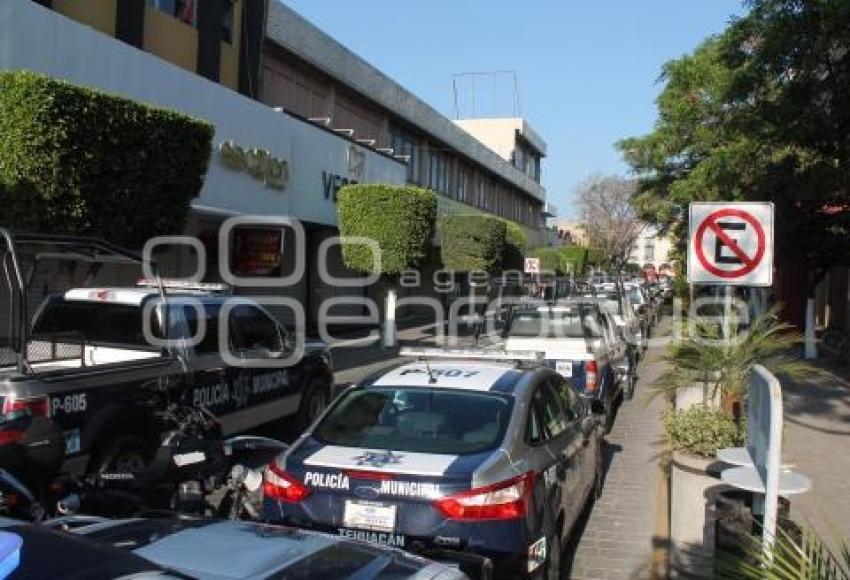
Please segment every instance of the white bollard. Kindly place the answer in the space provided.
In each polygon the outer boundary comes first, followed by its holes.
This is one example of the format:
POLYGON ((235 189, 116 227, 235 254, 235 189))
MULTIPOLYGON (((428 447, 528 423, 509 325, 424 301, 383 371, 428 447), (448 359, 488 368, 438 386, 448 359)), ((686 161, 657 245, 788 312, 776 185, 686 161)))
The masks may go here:
POLYGON ((395 348, 398 344, 396 321, 396 304, 397 294, 395 288, 390 288, 387 292, 385 307, 385 319, 383 339, 383 346, 387 348, 395 348))

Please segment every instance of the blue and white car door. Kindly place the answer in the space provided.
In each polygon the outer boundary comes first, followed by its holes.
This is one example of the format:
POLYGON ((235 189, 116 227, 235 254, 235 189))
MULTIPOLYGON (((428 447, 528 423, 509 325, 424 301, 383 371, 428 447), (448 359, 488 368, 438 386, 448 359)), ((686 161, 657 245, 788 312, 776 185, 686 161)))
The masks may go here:
POLYGON ((573 516, 575 495, 579 492, 581 484, 581 434, 571 428, 554 386, 554 378, 541 383, 532 397, 532 407, 539 420, 543 442, 542 447, 551 458, 551 462, 542 472, 550 501, 547 507, 554 521, 557 517, 558 510, 562 508, 566 520, 570 521, 573 516))

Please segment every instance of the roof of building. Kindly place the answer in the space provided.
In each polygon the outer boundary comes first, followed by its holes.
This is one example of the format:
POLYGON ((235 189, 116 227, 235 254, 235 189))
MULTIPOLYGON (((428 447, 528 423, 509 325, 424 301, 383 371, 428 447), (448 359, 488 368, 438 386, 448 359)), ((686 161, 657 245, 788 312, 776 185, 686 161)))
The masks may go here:
MULTIPOLYGON (((272 0, 269 5, 266 33, 267 38, 378 104, 414 126, 491 171, 524 192, 540 201, 545 201, 546 191, 541 185, 507 161, 375 67, 324 32, 278 0, 272 0)), ((536 141, 543 142, 534 133, 536 141)))

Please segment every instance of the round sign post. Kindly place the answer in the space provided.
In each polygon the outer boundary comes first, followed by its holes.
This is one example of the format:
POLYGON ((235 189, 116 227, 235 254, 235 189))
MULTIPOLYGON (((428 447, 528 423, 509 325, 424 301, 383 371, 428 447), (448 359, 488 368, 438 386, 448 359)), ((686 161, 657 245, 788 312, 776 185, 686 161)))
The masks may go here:
POLYGON ((707 202, 690 204, 689 213, 689 233, 687 270, 689 283, 725 286, 723 335, 730 339, 735 331, 733 317, 734 286, 766 287, 772 285, 773 263, 773 204, 758 202, 707 202))
POLYGON ((757 202, 707 202, 691 204, 688 247, 688 282, 699 284, 761 286, 772 285, 773 261, 773 204, 757 202))

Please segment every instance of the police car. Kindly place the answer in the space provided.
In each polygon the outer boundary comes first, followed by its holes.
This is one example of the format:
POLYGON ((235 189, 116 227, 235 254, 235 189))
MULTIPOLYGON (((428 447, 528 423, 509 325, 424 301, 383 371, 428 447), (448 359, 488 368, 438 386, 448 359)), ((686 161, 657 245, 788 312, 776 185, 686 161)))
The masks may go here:
MULTIPOLYGON (((266 468, 264 487, 266 519, 416 551, 432 557, 463 562, 463 557, 479 556, 491 561, 498 577, 560 578, 562 546, 588 498, 599 489, 602 469, 600 424, 565 377, 541 365, 537 355, 436 349, 402 350, 402 354, 422 358, 372 377, 345 391, 293 445, 266 468)), ((471 559, 461 569, 475 574, 471 559)))

